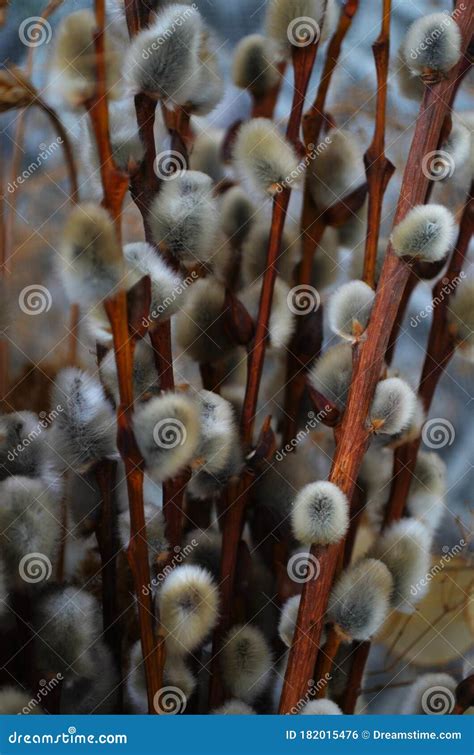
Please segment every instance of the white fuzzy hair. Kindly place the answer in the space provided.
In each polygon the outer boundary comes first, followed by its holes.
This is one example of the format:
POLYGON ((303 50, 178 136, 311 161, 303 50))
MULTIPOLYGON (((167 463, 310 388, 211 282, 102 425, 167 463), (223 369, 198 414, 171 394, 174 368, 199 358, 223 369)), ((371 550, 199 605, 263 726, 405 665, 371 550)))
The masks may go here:
POLYGON ((31 694, 11 685, 0 687, 0 715, 15 715, 22 714, 24 710, 24 715, 42 715, 44 711, 39 704, 32 705, 32 701, 36 698, 31 694))
POLYGON ((352 349, 350 345, 345 343, 341 343, 329 348, 316 362, 309 372, 309 380, 314 389, 320 393, 342 410, 345 406, 352 376, 352 349))
POLYGON ((140 405, 134 411, 133 425, 138 446, 143 456, 149 474, 154 480, 161 481, 172 478, 187 466, 193 460, 199 441, 199 410, 196 402, 185 394, 169 392, 140 405))
POLYGON ((245 191, 240 186, 234 186, 224 193, 221 203, 220 212, 221 227, 224 233, 231 241, 234 246, 240 246, 248 235, 254 222, 255 210, 253 204, 245 191))
POLYGON ((258 97, 262 96, 275 86, 278 82, 280 77, 279 73, 273 62, 273 52, 270 48, 268 39, 260 34, 252 34, 241 38, 235 49, 232 70, 233 81, 237 87, 248 90, 258 97))
MULTIPOLYGON (((141 162, 143 158, 145 150, 139 134, 134 101, 132 97, 125 97, 118 100, 112 100, 108 107, 110 143, 114 162, 120 170, 127 171, 141 162)), ((76 141, 78 156, 83 158, 88 173, 100 177, 99 156, 94 133, 89 119, 81 119, 79 137, 76 141)))
POLYGON ((337 23, 338 11, 336 3, 332 0, 327 0, 325 14, 323 18, 325 4, 323 0, 270 0, 267 10, 266 21, 267 33, 278 45, 282 53, 288 55, 291 49, 291 41, 293 37, 297 39, 301 36, 301 44, 309 38, 304 34, 309 32, 311 39, 325 41, 333 32, 337 23), (295 22, 299 22, 295 26, 291 25, 295 22))
POLYGON ((422 74, 426 70, 439 72, 446 74, 459 60, 461 56, 461 45, 462 39, 459 27, 455 20, 446 12, 439 12, 420 17, 410 27, 406 35, 403 50, 406 63, 414 75, 422 74))
POLYGON ((288 648, 291 647, 298 614, 301 597, 300 595, 294 595, 286 601, 282 607, 278 627, 278 633, 281 640, 288 648))
POLYGON ((366 329, 372 308, 375 294, 372 288, 361 280, 353 280, 343 285, 336 290, 329 299, 327 312, 329 324, 332 330, 346 340, 353 342, 366 329))
POLYGON ((22 475, 28 477, 35 477, 41 475, 47 467, 47 424, 33 412, 23 411, 0 415, 0 480, 10 475, 22 475))
POLYGON ((166 644, 168 652, 178 655, 182 655, 193 651, 203 642, 214 627, 218 617, 218 592, 210 575, 206 570, 194 565, 183 565, 175 568, 165 579, 160 589, 158 598, 160 621, 166 636, 166 644))
POLYGON ((151 323, 167 319, 178 312, 182 306, 188 289, 183 283, 182 277, 176 273, 172 269, 163 259, 159 252, 146 242, 136 242, 125 245, 123 252, 127 267, 127 287, 133 286, 145 275, 149 275, 151 282, 151 300, 149 317, 151 323))
POLYGON ((212 179, 204 173, 188 170, 179 173, 171 179, 164 182, 162 189, 150 207, 149 221, 155 242, 163 246, 178 260, 193 264, 210 260, 213 254, 218 226, 217 204, 212 192, 212 179))
MULTIPOLYGON (((277 277, 275 281, 272 303, 272 308, 268 328, 271 347, 278 351, 286 348, 292 336, 296 326, 295 319, 288 303, 288 297, 290 290, 288 286, 281 278, 277 277)), ((239 293, 239 297, 251 316, 256 320, 258 316, 260 297, 261 293, 262 281, 257 279, 257 281, 239 293)))
MULTIPOLYGON (((158 379, 153 348, 148 340, 142 339, 137 342, 134 352, 134 364, 133 373, 134 395, 137 400, 141 399, 145 393, 156 393, 159 387, 158 379)), ((116 365, 115 354, 113 350, 109 351, 100 363, 100 374, 103 385, 108 390, 115 400, 116 404, 120 403, 119 385, 116 365)))
POLYGON ((196 362, 205 363, 218 361, 235 349, 235 344, 230 338, 225 327, 224 314, 225 290, 223 285, 213 278, 207 278, 196 281, 190 289, 182 311, 178 315, 176 321, 176 335, 177 341, 184 353, 196 362))
POLYGON ((447 254, 454 240, 455 228, 455 222, 452 213, 442 205, 429 204, 415 206, 407 214, 393 229, 391 237, 391 243, 396 254, 401 257, 413 257, 428 262, 434 262, 442 260, 447 254))
POLYGON ((449 714, 454 706, 455 698, 455 692, 457 684, 454 678, 450 674, 438 672, 423 674, 411 685, 405 690, 401 707, 400 714, 412 715, 449 714))
POLYGON ((416 395, 410 386, 403 380, 396 377, 382 379, 377 385, 370 409, 370 420, 376 432, 392 435, 399 433, 408 426, 415 412, 416 404, 416 395))
POLYGON ((396 71, 398 85, 402 95, 407 98, 420 103, 424 92, 425 86, 423 82, 418 76, 414 76, 405 59, 404 45, 402 45, 394 62, 394 67, 396 71))
POLYGON ((217 582, 220 577, 220 567, 222 540, 220 532, 207 528, 205 530, 195 529, 188 532, 185 538, 183 551, 186 548, 186 562, 197 565, 207 570, 217 582))
POLYGON ((410 515, 418 519, 432 532, 437 529, 445 512, 444 497, 446 493, 446 465, 438 454, 434 453, 419 452, 411 482, 407 505, 407 510, 410 515))
POLYGON ((321 149, 309 167, 309 186, 313 200, 318 208, 325 208, 334 204, 353 191, 360 185, 365 182, 365 170, 363 158, 363 150, 357 138, 348 131, 333 128, 326 135, 327 148, 321 149))
POLYGON ((84 303, 90 306, 107 298, 118 290, 124 274, 124 266, 122 254, 111 216, 105 209, 92 203, 83 203, 75 207, 71 212, 66 223, 60 248, 61 276, 70 301, 84 303))
POLYGON ((201 37, 199 52, 198 66, 193 72, 193 84, 186 107, 196 116, 205 116, 212 112, 224 96, 224 82, 221 74, 216 50, 219 45, 207 27, 201 37))
POLYGON ((300 712, 300 715, 335 715, 342 714, 342 710, 337 704, 330 700, 326 699, 322 699, 318 700, 314 700, 310 701, 304 706, 300 712))
POLYGON ((80 473, 87 471, 104 458, 117 459, 118 455, 116 444, 116 419, 114 410, 106 399, 102 386, 98 379, 76 368, 71 367, 63 370, 57 374, 52 394, 53 405, 61 408, 50 430, 51 445, 56 455, 58 465, 65 469, 69 467, 80 473))
POLYGON ((313 257, 311 275, 311 285, 320 291, 332 284, 337 278, 340 267, 339 260, 340 256, 339 241, 339 237, 336 229, 330 227, 325 230, 320 243, 313 257))
POLYGON ((431 559, 430 551, 432 539, 432 534, 421 522, 411 518, 406 518, 391 525, 385 531, 377 540, 371 548, 370 555, 383 561, 389 569, 393 577, 394 585, 392 597, 392 605, 398 610, 409 613, 413 612, 413 606, 417 603, 427 594, 429 583, 425 578, 429 571, 431 559))
POLYGON ((447 309, 447 315, 450 328, 462 353, 472 360, 474 356, 474 278, 460 282, 453 296, 449 298, 447 309))
POLYGON ((51 579, 48 560, 50 564, 55 562, 61 531, 61 517, 59 503, 47 488, 42 480, 19 476, 6 478, 0 485, 0 496, 2 503, 0 510, 0 540, 6 570, 5 575, 19 587, 27 586, 27 576, 37 576, 35 570, 45 573, 45 579, 51 579))
POLYGON ((237 625, 231 628, 224 638, 220 656, 220 665, 225 686, 231 695, 240 699, 247 703, 253 703, 264 690, 269 682, 272 668, 272 655, 264 635, 257 627, 249 625, 237 625))
MULTIPOLYGON (((151 570, 155 563, 156 558, 168 550, 169 545, 165 535, 165 523, 163 513, 161 509, 148 503, 144 507, 144 513, 146 529, 146 542, 148 549, 148 554, 151 570)), ((118 523, 120 540, 124 549, 127 549, 130 539, 130 516, 129 511, 125 511, 120 514, 118 523)), ((144 532, 140 534, 144 537, 144 532)))
MULTIPOLYGON (((78 107, 88 98, 95 94, 97 83, 96 56, 93 36, 96 26, 95 14, 87 9, 73 12, 63 18, 57 30, 55 37, 55 47, 50 80, 50 87, 55 89, 68 105, 74 108, 78 107)), ((118 46, 106 30, 105 39, 105 55, 107 96, 111 99, 120 95, 121 91, 121 57, 118 46)))
POLYGON ((37 632, 38 650, 37 657, 41 670, 55 670, 70 674, 71 672, 80 676, 93 677, 96 665, 94 656, 87 651, 100 639, 102 631, 102 620, 99 603, 93 596, 83 588, 71 586, 55 590, 44 597, 36 608, 34 620, 34 628, 37 632))
POLYGON ((349 519, 349 505, 346 495, 334 484, 328 481, 318 481, 305 486, 297 493, 292 510, 292 526, 295 537, 302 543, 308 545, 315 543, 323 545, 332 544, 338 542, 344 537, 348 527, 349 519))
POLYGON ((234 145, 234 160, 237 168, 243 180, 252 188, 261 194, 275 194, 281 187, 297 181, 302 177, 302 172, 299 168, 300 161, 292 146, 278 130, 271 120, 264 118, 254 118, 240 127, 234 145))
POLYGON ((339 578, 331 593, 328 610, 329 617, 335 624, 342 636, 347 640, 367 641, 377 632, 387 617, 390 607, 390 598, 393 586, 393 581, 390 571, 383 562, 374 558, 364 558, 347 568, 339 578))
POLYGON ((160 12, 149 27, 140 32, 134 37, 126 54, 124 65, 124 75, 134 93, 145 92, 159 98, 179 104, 185 104, 192 94, 195 83, 195 73, 199 60, 199 49, 201 42, 202 24, 201 17, 196 8, 182 4, 171 4, 160 12))

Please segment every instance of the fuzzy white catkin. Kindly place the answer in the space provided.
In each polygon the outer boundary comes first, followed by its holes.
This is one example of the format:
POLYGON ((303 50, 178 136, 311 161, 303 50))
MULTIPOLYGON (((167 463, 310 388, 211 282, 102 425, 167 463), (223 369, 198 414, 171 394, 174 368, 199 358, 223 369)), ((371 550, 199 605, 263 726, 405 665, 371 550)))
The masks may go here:
POLYGON ((309 372, 309 380, 314 389, 316 390, 334 404, 338 409, 343 410, 345 406, 352 376, 352 349, 350 344, 342 343, 328 349, 316 362, 309 372))
POLYGON ((347 496, 334 484, 327 481, 319 481, 304 486, 298 493, 295 499, 292 510, 292 524, 294 535, 301 543, 309 545, 316 543, 322 545, 332 544, 340 541, 346 533, 349 521, 347 496))
POLYGON ((243 180, 249 184, 253 189, 262 195, 268 194, 272 195, 278 192, 283 187, 291 185, 301 179, 304 171, 300 170, 300 161, 292 146, 280 133, 271 120, 264 118, 254 118, 239 128, 234 146, 234 160, 243 180))
POLYGON ((329 324, 334 333, 351 342, 355 341, 367 327, 375 295, 373 289, 361 280, 354 280, 338 288, 330 298, 328 304, 328 318, 329 324))
POLYGON ((403 49, 406 63, 413 74, 418 75, 434 71, 446 74, 459 61, 461 54, 461 34, 458 24, 446 11, 427 15, 416 20, 410 27, 406 36, 403 49))
POLYGON ((222 359, 235 349, 235 345, 229 336, 225 326, 224 310, 225 296, 225 287, 213 277, 200 279, 191 286, 183 310, 177 315, 176 326, 176 336, 178 344, 186 355, 195 361, 201 363, 212 363, 222 359))
POLYGON ((40 705, 32 703, 36 700, 36 696, 30 694, 19 688, 9 685, 0 688, 0 715, 19 715, 17 714, 29 715, 33 714, 36 715, 45 714, 40 705))
POLYGON ((457 177, 461 174, 466 165, 470 165, 470 160, 472 144, 472 137, 469 129, 458 116, 453 116, 451 130, 448 136, 442 144, 440 149, 437 155, 439 162, 432 171, 435 177, 442 179, 447 180, 454 175, 457 177))
POLYGON ((47 465, 47 454, 48 450, 46 440, 48 422, 42 421, 34 412, 23 411, 0 415, 0 480, 11 475, 22 475, 28 477, 36 477, 43 473, 47 465))
POLYGON ((407 510, 410 515, 420 520, 432 532, 436 530, 445 512, 444 498, 446 491, 446 465, 438 454, 434 453, 419 452, 411 481, 407 505, 407 510))
POLYGON ((0 510, 0 543, 4 561, 6 577, 20 587, 25 587, 39 575, 46 581, 52 577, 52 565, 56 558, 61 531, 60 506, 42 480, 13 475, 0 483, 0 496, 2 503, 0 510))
POLYGON ((416 715, 449 714, 453 709, 455 702, 455 698, 456 682, 451 675, 444 673, 427 673, 418 678, 414 683, 405 690, 402 705, 400 710, 400 714, 411 715, 416 715))
MULTIPOLYGON (((162 510, 156 506, 149 504, 145 504, 144 509, 144 513, 146 529, 146 540, 150 565, 151 570, 156 562, 156 558, 168 550, 169 546, 165 533, 165 524, 162 510)), ((130 513, 126 511, 119 515, 119 534, 121 543, 124 549, 128 547, 130 539, 130 513)))
MULTIPOLYGON (((95 14, 89 10, 80 10, 69 14, 61 21, 55 37, 56 41, 49 86, 57 91, 71 107, 77 107, 82 104, 84 100, 94 95, 97 84, 96 58, 93 35, 96 25, 95 14)), ((107 96, 111 99, 119 95, 121 90, 120 83, 121 75, 120 71, 121 59, 118 48, 106 29, 105 40, 105 60, 107 96)))
POLYGON ((232 70, 233 80, 237 87, 248 90, 257 97, 261 97, 278 83, 280 76, 272 60, 272 56, 267 38, 260 34, 251 34, 241 39, 235 50, 232 70))
POLYGON ((192 86, 190 85, 191 92, 186 107, 190 112, 197 116, 205 116, 212 112, 224 96, 224 82, 221 75, 217 52, 219 45, 207 28, 201 36, 201 42, 199 50, 198 65, 194 72, 192 86))
POLYGON ((282 54, 286 57, 290 54, 292 46, 299 47, 326 40, 333 33, 337 20, 337 7, 334 0, 327 0, 326 4, 321 0, 270 0, 267 10, 266 19, 267 33, 278 45, 282 54))
POLYGON ((394 62, 394 67, 396 71, 398 86, 403 96, 417 102, 421 102, 425 87, 423 82, 418 76, 414 76, 405 59, 405 54, 404 45, 402 45, 394 62))
POLYGON ((218 227, 218 219, 217 204, 212 192, 212 179, 203 173, 189 170, 181 172, 171 180, 165 181, 159 194, 150 206, 149 221, 155 242, 165 248, 179 261, 192 264, 209 261, 214 253, 214 244, 218 227))
POLYGON ((401 432, 410 422, 414 414, 416 406, 416 395, 408 384, 400 378, 393 377, 381 381, 377 384, 374 397, 370 409, 370 422, 376 432, 392 435, 401 432))
POLYGON ((101 640, 96 640, 85 652, 84 657, 88 659, 88 671, 79 678, 66 679, 61 690, 61 712, 70 715, 86 715, 90 714, 103 715, 111 714, 117 709, 118 693, 120 682, 119 675, 111 652, 107 645, 101 640))
POLYGON ((127 274, 126 283, 127 287, 133 286, 145 275, 150 276, 151 286, 151 299, 149 315, 150 324, 168 319, 182 308, 186 296, 187 286, 191 281, 191 276, 187 283, 166 263, 158 252, 149 244, 145 242, 136 242, 125 245, 123 252, 127 267, 127 274))
POLYGON ((207 175, 216 183, 225 178, 225 172, 221 154, 223 133, 214 129, 206 129, 196 136, 189 158, 189 168, 194 171, 198 171, 207 175))
POLYGON ((184 565, 176 568, 168 575, 161 586, 158 598, 161 624, 166 636, 166 645, 169 652, 179 655, 183 655, 194 650, 204 641, 215 625, 218 615, 218 593, 215 585, 209 573, 200 567, 192 565, 184 565))
MULTIPOLYGON (((241 273, 244 285, 251 285, 265 272, 267 265, 267 254, 271 230, 270 222, 266 218, 255 220, 242 246, 241 273)), ((295 228, 287 225, 284 229, 276 262, 276 266, 279 276, 288 283, 292 283, 295 265, 300 254, 301 244, 300 233, 295 228)))
POLYGON ((66 223, 60 248, 61 268, 62 279, 70 301, 88 305, 93 305, 107 298, 117 291, 124 276, 124 266, 122 253, 111 217, 105 209, 92 203, 83 203, 75 207, 71 212, 66 223))
MULTIPOLYGON (((135 714, 146 714, 148 710, 147 690, 146 683, 145 667, 140 640, 132 646, 130 653, 130 668, 126 682, 127 693, 135 714)), ((163 676, 164 685, 176 686, 187 702, 192 695, 196 687, 196 680, 190 671, 182 657, 168 655, 166 659, 163 676)))
POLYGON ((217 582, 220 576, 220 563, 222 540, 221 534, 208 528, 204 530, 196 529, 189 531, 186 536, 184 549, 186 553, 186 562, 205 568, 217 582))
POLYGON ((447 315, 450 329, 455 338, 461 354, 472 360, 474 356, 474 279, 462 281, 458 286, 453 296, 449 298, 447 309, 447 315))
POLYGON ((268 683, 270 678, 272 663, 272 655, 264 635, 258 628, 249 624, 247 625, 237 625, 231 628, 224 639, 220 658, 223 681, 230 694, 248 703, 254 702, 264 690, 268 683))
MULTIPOLYGON (((130 96, 113 101, 108 104, 110 143, 114 162, 120 170, 126 171, 135 169, 138 164, 142 161, 145 150, 139 135, 134 100, 130 96)), ((81 127, 79 138, 76 143, 79 156, 83 154, 88 174, 94 174, 100 179, 99 155, 93 129, 89 119, 84 119, 79 122, 81 127)))
POLYGON ((337 629, 344 639, 348 641, 353 640, 365 641, 370 639, 380 628, 388 614, 393 583, 392 577, 389 570, 385 564, 374 558, 364 558, 349 567, 339 578, 331 593, 328 610, 329 617, 335 624, 337 629))
POLYGON ((124 65, 124 75, 134 93, 145 92, 166 100, 183 105, 191 95, 195 84, 194 75, 199 63, 199 49, 201 42, 202 21, 199 13, 195 7, 182 4, 171 4, 163 9, 149 27, 135 36, 127 52, 124 65))
POLYGON ((83 473, 105 458, 118 458, 116 443, 116 419, 114 410, 106 398, 101 384, 98 379, 76 368, 66 368, 57 374, 52 396, 53 404, 61 408, 51 428, 51 446, 55 453, 58 465, 62 468, 70 467, 77 472, 83 473))
POLYGON ((240 700, 234 699, 229 700, 221 706, 211 711, 212 714, 217 715, 247 715, 256 714, 255 710, 244 702, 240 700))
POLYGON ((167 393, 142 404, 135 409, 133 421, 134 430, 138 446, 143 457, 149 474, 154 480, 162 481, 173 477, 190 463, 196 451, 199 440, 199 412, 196 402, 184 394, 176 393, 167 393))
POLYGON ((365 170, 363 158, 363 150, 358 140, 354 135, 347 131, 334 128, 329 131, 325 139, 326 148, 319 151, 309 168, 309 187, 313 199, 317 207, 322 209, 334 204, 353 191, 365 181, 365 170))
POLYGON ((421 601, 428 591, 429 583, 425 576, 429 573, 431 557, 430 552, 432 533, 420 522, 411 518, 406 518, 391 525, 377 540, 371 548, 370 555, 383 561, 391 572, 394 582, 392 598, 392 606, 403 612, 411 613, 415 604, 421 601))
MULTIPOLYGON (((155 357, 153 349, 149 341, 143 339, 137 342, 134 352, 133 382, 135 399, 140 400, 147 393, 156 393, 159 389, 159 380, 156 369, 155 357)), ((114 398, 116 405, 120 403, 119 387, 115 355, 114 351, 111 349, 101 361, 99 368, 102 383, 114 398)))
POLYGON ((278 627, 278 634, 283 643, 289 648, 291 646, 299 608, 301 596, 296 594, 287 600, 282 607, 278 627))
POLYGON ((300 712, 300 715, 337 715, 342 714, 342 710, 337 704, 330 700, 326 699, 321 699, 319 700, 314 700, 307 703, 300 712))
POLYGON ((455 227, 454 218, 451 212, 442 205, 430 204, 426 205, 418 205, 411 209, 400 223, 394 227, 391 237, 391 243, 396 254, 401 257, 412 257, 428 262, 436 262, 445 258, 454 239, 455 227))
POLYGON ((222 230, 230 240, 233 246, 239 247, 247 236, 254 222, 255 210, 253 205, 246 193, 239 186, 235 186, 226 191, 222 199, 220 211, 221 223, 222 230))

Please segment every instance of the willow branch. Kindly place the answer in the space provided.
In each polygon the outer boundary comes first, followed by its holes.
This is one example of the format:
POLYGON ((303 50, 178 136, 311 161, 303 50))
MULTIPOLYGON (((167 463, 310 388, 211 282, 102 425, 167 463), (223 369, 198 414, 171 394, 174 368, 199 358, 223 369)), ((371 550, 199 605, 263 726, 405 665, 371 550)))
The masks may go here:
MULTIPOLYGON (((410 274, 410 264, 396 256, 389 242, 367 332, 367 337, 362 345, 354 370, 346 408, 329 478, 335 484, 351 499, 360 466, 370 439, 366 420, 383 364, 389 336, 406 283, 410 274)), ((280 713, 288 713, 303 695, 315 663, 329 594, 342 545, 323 548, 312 546, 311 555, 320 561, 320 574, 317 580, 311 579, 304 584, 292 646, 290 650, 280 704, 280 713)), ((405 169, 394 221, 395 226, 401 221, 412 207, 423 202, 429 181, 419 169, 420 160, 425 153, 436 149, 445 117, 449 110, 452 90, 459 71, 460 63, 446 79, 427 87, 421 105, 405 169)), ((474 27, 474 15, 461 3, 457 17, 463 37, 463 52, 465 52, 474 27)))

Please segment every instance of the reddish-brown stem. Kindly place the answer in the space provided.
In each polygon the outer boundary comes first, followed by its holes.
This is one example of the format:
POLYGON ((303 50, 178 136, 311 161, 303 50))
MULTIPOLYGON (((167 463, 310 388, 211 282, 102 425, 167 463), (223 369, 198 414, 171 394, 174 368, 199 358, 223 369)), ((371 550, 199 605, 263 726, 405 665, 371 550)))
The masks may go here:
MULTIPOLYGON (((365 341, 361 346, 351 385, 330 475, 330 479, 351 499, 361 463, 369 441, 369 432, 366 419, 383 364, 388 339, 411 268, 404 260, 397 257, 389 244, 379 282, 365 341)), ((317 580, 311 579, 304 584, 293 642, 289 657, 280 704, 280 713, 289 712, 302 696, 316 659, 323 619, 339 555, 340 546, 333 546, 323 551, 313 546, 310 553, 320 559, 320 574, 317 580)), ((419 169, 420 158, 426 153, 436 148, 445 117, 449 108, 451 91, 458 72, 458 65, 448 77, 426 89, 421 105, 403 177, 401 191, 393 224, 398 224, 412 207, 423 202, 429 180, 419 169)), ((460 3, 457 18, 463 37, 463 54, 466 50, 474 25, 474 15, 460 3)))
POLYGON ((358 697, 360 693, 363 674, 370 650, 370 642, 367 641, 363 642, 356 642, 353 646, 353 662, 348 677, 345 694, 341 704, 342 711, 346 714, 352 714, 354 713, 358 697))
POLYGON ((387 80, 389 61, 389 43, 391 0, 384 0, 383 7, 381 33, 372 46, 375 61, 377 78, 377 90, 375 127, 373 139, 364 156, 368 188, 368 217, 363 276, 364 281, 374 289, 377 253, 383 198, 386 188, 395 168, 385 155, 386 100, 387 96, 387 80))
POLYGON ((253 101, 251 114, 251 118, 263 117, 268 118, 272 118, 281 88, 283 77, 286 69, 287 63, 286 61, 281 61, 277 66, 280 77, 276 85, 271 90, 261 97, 253 96, 253 101))

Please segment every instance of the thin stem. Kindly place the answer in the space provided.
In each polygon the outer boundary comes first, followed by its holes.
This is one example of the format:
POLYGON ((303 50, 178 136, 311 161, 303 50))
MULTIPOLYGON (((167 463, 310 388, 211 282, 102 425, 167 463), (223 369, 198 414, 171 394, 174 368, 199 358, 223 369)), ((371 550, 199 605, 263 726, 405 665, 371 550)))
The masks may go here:
MULTIPOLYGON (((361 463, 370 439, 366 421, 373 395, 380 375, 389 336, 410 271, 410 265, 396 256, 389 243, 365 340, 360 349, 360 355, 354 370, 346 408, 344 413, 339 440, 335 453, 329 478, 351 499, 361 463)), ((317 656, 323 619, 342 543, 322 550, 313 546, 311 556, 319 558, 320 572, 318 579, 311 579, 304 584, 292 646, 289 657, 280 704, 280 713, 289 713, 303 695, 317 656)), ((427 152, 436 149, 445 117, 449 109, 451 91, 459 69, 457 65, 447 78, 426 89, 421 105, 404 173, 394 224, 398 224, 412 207, 423 201, 429 180, 419 169, 420 158, 427 152)), ((474 25, 474 15, 460 6, 457 18, 463 37, 463 53, 465 53, 474 25)))

